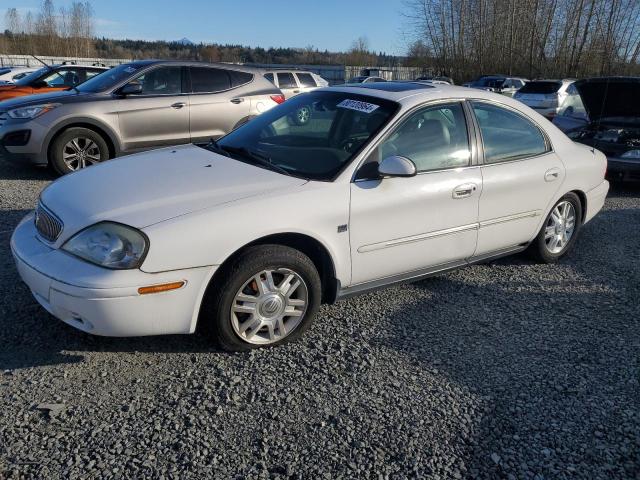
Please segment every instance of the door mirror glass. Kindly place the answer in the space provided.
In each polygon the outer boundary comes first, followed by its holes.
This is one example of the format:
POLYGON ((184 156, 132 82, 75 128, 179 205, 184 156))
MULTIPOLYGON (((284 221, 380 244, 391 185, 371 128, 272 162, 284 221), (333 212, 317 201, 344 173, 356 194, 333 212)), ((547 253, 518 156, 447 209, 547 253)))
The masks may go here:
POLYGON ((125 85, 120 89, 120 93, 123 95, 134 95, 141 94, 142 92, 142 85, 139 83, 129 83, 125 85))
POLYGON ((409 159, 402 156, 395 155, 386 158, 379 164, 378 171, 379 174, 384 177, 408 177, 415 176, 417 172, 416 165, 409 159))

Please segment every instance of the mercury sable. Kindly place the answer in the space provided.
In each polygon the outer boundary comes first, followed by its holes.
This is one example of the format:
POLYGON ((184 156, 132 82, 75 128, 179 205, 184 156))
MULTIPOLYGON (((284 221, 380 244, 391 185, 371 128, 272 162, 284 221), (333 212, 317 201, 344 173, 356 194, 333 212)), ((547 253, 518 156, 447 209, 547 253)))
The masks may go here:
POLYGON ((115 336, 191 333, 204 326, 226 350, 241 350, 277 344, 299 337, 309 325, 321 304, 390 284, 418 279, 432 274, 528 249, 542 262, 555 262, 572 248, 582 227, 602 208, 608 187, 604 154, 573 142, 548 121, 521 103, 494 93, 449 86, 388 82, 320 89, 291 99, 214 143, 162 149, 104 163, 57 180, 42 192, 37 208, 18 225, 10 242, 19 273, 39 303, 60 320, 91 334, 115 336), (312 105, 311 120, 301 126, 294 114, 303 105, 312 105))

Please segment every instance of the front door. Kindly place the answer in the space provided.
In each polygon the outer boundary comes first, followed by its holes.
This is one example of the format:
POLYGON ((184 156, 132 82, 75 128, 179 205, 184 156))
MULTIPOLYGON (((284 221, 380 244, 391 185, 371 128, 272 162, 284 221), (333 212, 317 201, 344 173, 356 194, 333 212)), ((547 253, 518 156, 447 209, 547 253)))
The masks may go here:
POLYGON ((479 207, 479 227, 477 255, 486 254, 517 246, 530 241, 536 234, 543 217, 547 214, 565 176, 565 168, 559 157, 552 151, 551 146, 539 127, 519 113, 491 103, 478 101, 470 104, 478 122, 483 144, 484 159, 482 169, 483 191, 479 207))
POLYGON ((189 96, 183 93, 183 67, 177 66, 162 66, 145 72, 132 81, 142 84, 142 93, 138 95, 130 95, 114 102, 119 119, 119 124, 124 150, 128 152, 158 146, 189 143, 190 139, 189 126, 189 96))
POLYGON ((464 261, 474 253, 477 238, 478 205, 482 187, 480 167, 472 164, 470 141, 462 103, 455 102, 424 107, 413 113, 379 144, 360 171, 372 171, 371 166, 391 155, 400 155, 410 159, 416 164, 418 175, 406 178, 367 178, 356 180, 351 186, 350 234, 352 261, 352 284, 355 285, 464 261))

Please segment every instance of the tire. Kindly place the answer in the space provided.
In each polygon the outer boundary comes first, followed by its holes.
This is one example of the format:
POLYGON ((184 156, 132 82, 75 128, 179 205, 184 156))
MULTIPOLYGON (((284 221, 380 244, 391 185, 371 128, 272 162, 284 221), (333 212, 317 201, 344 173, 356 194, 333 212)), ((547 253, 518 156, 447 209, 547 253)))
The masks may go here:
POLYGON ((229 351, 245 351, 257 348, 274 346, 298 339, 310 325, 319 307, 322 293, 320 276, 312 261, 300 251, 282 245, 259 245, 246 249, 216 276, 215 284, 210 285, 202 305, 199 322, 206 332, 214 338, 222 349, 229 351), (286 296, 280 289, 296 286, 298 279, 301 283, 286 296), (270 289, 266 273, 270 271, 272 280, 270 289), (262 291, 258 285, 256 278, 260 278, 262 291), (287 316, 288 311, 295 315, 287 316))
POLYGON ((56 138, 51 146, 50 153, 50 163, 54 170, 61 176, 86 167, 109 159, 109 148, 104 138, 98 133, 90 129, 79 127, 73 127, 66 130, 56 138))
POLYGON ((310 105, 304 105, 297 110, 291 117, 293 122, 297 126, 301 126, 305 125, 310 122, 311 116, 312 111, 310 105))
POLYGON ((546 218, 542 226, 540 231, 528 249, 530 255, 535 259, 544 263, 555 263, 570 251, 575 243, 582 225, 582 206, 579 198, 575 193, 569 192, 557 201, 546 218), (566 205, 568 214, 564 219, 562 214, 566 205), (561 222, 556 221, 560 212, 561 222))

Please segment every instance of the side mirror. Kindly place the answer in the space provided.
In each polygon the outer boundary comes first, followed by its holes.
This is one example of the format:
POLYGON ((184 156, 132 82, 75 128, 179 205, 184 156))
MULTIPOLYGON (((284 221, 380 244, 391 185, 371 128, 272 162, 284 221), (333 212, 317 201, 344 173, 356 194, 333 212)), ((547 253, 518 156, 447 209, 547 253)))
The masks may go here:
POLYGON ((417 169, 413 161, 405 157, 396 155, 385 158, 379 165, 378 170, 379 174, 384 177, 411 177, 416 175, 417 169))
POLYGON ((128 83, 121 88, 119 92, 120 94, 125 96, 128 95, 134 95, 141 94, 142 92, 142 85, 139 83, 128 83))

